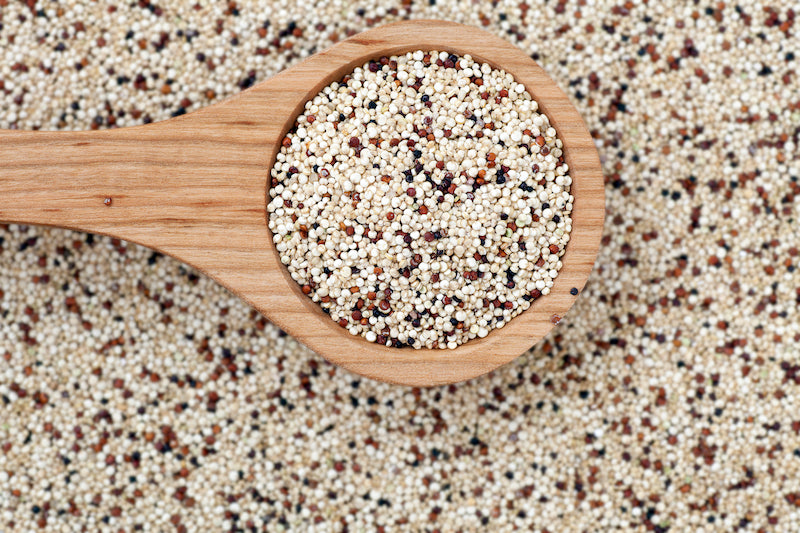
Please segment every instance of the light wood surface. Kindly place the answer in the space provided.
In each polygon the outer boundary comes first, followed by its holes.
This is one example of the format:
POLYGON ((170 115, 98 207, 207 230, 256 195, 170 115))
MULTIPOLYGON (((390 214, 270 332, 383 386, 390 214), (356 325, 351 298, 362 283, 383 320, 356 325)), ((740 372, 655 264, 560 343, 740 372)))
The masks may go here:
POLYGON ((595 146, 580 117, 561 90, 531 58, 509 42, 473 27, 431 20, 394 23, 358 34, 227 100, 192 113, 150 125, 91 132, 32 132, 0 131, 0 221, 57 226, 113 236, 158 250, 196 268, 232 291, 301 342, 334 363, 358 374, 393 383, 422 386, 452 383, 484 374, 524 353, 554 326, 554 317, 563 317, 576 299, 569 289, 582 288, 594 264, 604 220, 604 192, 602 174, 595 146), (306 101, 325 86, 370 59, 419 49, 466 54, 509 72, 528 89, 563 140, 574 193, 573 228, 560 271, 550 295, 541 298, 503 328, 451 350, 399 349, 380 346, 349 334, 304 295, 280 263, 268 229, 266 207, 269 172, 282 139, 306 101))

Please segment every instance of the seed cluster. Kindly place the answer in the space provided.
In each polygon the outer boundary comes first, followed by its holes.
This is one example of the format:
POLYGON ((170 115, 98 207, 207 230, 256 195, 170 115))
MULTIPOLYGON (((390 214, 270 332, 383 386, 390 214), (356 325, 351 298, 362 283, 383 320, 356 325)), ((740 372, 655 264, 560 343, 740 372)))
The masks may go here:
POLYGON ((558 272, 571 227, 571 180, 557 133, 525 88, 502 70, 445 52, 419 51, 372 61, 327 88, 311 100, 284 141, 273 169, 270 189, 269 222, 281 260, 304 291, 350 333, 384 345, 451 349, 472 338, 483 337, 529 307, 532 301, 548 293, 558 272))
POLYGON ((305 2, 250 1, 32 2, 0 0, 0 128, 85 130, 161 120, 220 100, 362 29, 410 17, 448 19, 475 25, 513 42, 539 62, 571 98, 595 139, 605 173, 607 218, 595 271, 572 310, 531 352, 486 376, 453 386, 417 390, 373 382, 329 365, 214 282, 167 256, 114 239, 43 227, 0 224, 0 531, 70 533, 75 531, 152 532, 510 532, 795 533, 800 531, 800 307, 800 248, 796 229, 800 215, 800 102, 796 89, 800 68, 800 25, 796 1, 636 0, 466 2, 457 0, 351 2, 340 0, 305 2))

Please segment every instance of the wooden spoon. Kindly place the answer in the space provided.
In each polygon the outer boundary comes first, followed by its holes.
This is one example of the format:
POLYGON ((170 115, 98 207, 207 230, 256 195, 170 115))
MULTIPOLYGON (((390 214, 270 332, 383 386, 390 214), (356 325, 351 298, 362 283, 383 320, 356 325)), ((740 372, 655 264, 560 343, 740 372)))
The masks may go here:
POLYGON ((158 250, 194 267, 235 293, 289 334, 335 364, 362 375, 393 383, 424 386, 452 383, 478 376, 514 359, 542 338, 574 303, 573 288, 581 290, 591 270, 598 250, 604 215, 604 184, 595 146, 580 117, 561 90, 531 58, 507 41, 476 28, 444 21, 422 20, 390 24, 358 34, 227 100, 183 116, 148 125, 91 132, 0 132, 0 221, 47 225, 113 236, 158 250), (282 139, 307 101, 326 86, 371 59, 420 49, 465 54, 508 72, 525 85, 564 142, 575 197, 571 238, 563 258, 563 266, 549 295, 536 300, 529 309, 483 339, 472 340, 453 350, 387 348, 349 334, 304 295, 280 262, 266 223, 269 175, 282 139))

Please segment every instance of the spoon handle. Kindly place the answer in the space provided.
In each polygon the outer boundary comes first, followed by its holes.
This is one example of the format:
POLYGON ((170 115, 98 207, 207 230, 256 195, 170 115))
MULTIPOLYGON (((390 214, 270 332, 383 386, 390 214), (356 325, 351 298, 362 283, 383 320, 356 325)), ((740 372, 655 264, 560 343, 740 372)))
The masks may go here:
POLYGON ((127 208, 134 192, 142 200, 139 188, 144 185, 149 186, 145 198, 152 199, 166 193, 160 180, 148 179, 154 168, 165 163, 164 154, 154 150, 155 146, 136 143, 124 129, 96 132, 56 132, 0 131, 0 221, 56 226, 123 237, 126 233, 125 228, 134 222, 131 211, 127 208))
MULTIPOLYGON (((167 252, 198 240, 214 238, 216 230, 241 231, 240 224, 264 227, 267 166, 264 145, 237 142, 236 137, 205 128, 202 112, 149 125, 100 131, 62 132, 0 131, 0 221, 55 226, 113 236, 167 252)), ((219 235, 219 243, 226 242, 226 236, 219 235)))
MULTIPOLYGON (((0 130, 0 222, 55 226, 111 236, 152 248, 181 260, 217 280, 234 292, 247 294, 246 289, 270 281, 271 286, 280 286, 280 266, 270 250, 271 233, 267 230, 265 205, 269 165, 280 132, 223 104, 150 125, 86 132, 41 132, 0 130)), ((273 303, 270 298, 274 291, 267 289, 244 298, 262 311, 273 303)), ((248 100, 238 97, 239 105, 248 105, 248 100)))

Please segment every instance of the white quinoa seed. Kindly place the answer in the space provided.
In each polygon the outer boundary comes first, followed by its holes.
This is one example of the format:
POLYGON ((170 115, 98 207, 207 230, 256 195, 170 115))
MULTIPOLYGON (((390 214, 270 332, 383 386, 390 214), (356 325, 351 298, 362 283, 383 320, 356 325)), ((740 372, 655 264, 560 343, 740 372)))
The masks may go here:
POLYGON ((273 169, 268 210, 276 247, 294 280, 342 326, 351 333, 385 345, 452 349, 473 338, 483 337, 529 307, 532 300, 548 294, 562 264, 560 259, 569 240, 573 199, 561 141, 528 92, 506 72, 443 51, 418 51, 368 62, 343 79, 328 86, 309 102, 284 141, 273 169))

